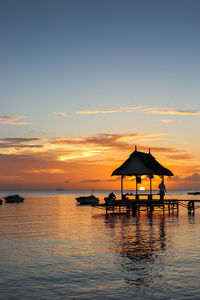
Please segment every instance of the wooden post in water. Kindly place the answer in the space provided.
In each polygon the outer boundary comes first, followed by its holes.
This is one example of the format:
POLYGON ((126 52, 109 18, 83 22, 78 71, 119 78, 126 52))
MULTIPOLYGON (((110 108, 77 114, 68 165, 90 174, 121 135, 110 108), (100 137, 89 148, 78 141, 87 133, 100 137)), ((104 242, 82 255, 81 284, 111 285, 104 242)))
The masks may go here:
POLYGON ((193 200, 192 200, 188 202, 188 214, 189 214, 193 213, 194 215, 195 209, 195 205, 193 200))
POLYGON ((106 215, 108 215, 108 204, 106 202, 106 215))
POLYGON ((137 206, 138 205, 134 204, 132 206, 132 215, 134 216, 136 214, 137 210, 137 206))

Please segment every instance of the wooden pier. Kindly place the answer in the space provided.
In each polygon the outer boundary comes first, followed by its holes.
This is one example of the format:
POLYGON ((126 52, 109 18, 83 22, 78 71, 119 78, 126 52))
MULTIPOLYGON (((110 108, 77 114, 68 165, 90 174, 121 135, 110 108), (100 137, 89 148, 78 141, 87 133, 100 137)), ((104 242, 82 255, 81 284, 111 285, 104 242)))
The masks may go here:
POLYGON ((156 199, 148 200, 150 199, 126 199, 124 200, 113 200, 109 202, 106 202, 102 204, 93 205, 94 207, 101 208, 105 211, 106 215, 111 214, 116 215, 114 214, 119 214, 136 215, 137 212, 146 210, 148 212, 146 213, 151 213, 156 210, 162 211, 163 213, 167 211, 170 214, 175 212, 176 211, 178 215, 179 209, 179 205, 187 209, 188 210, 188 214, 193 214, 195 213, 195 209, 200 208, 195 205, 195 203, 200 202, 200 200, 195 200, 187 199, 189 200, 171 199, 166 199, 162 200, 156 199))
POLYGON ((111 192, 108 197, 104 199, 105 203, 92 206, 104 209, 106 213, 106 215, 111 214, 119 214, 124 213, 128 215, 134 215, 141 210, 145 210, 151 214, 154 210, 162 210, 163 212, 168 211, 169 214, 176 211, 178 215, 179 205, 188 210, 188 214, 194 214, 196 209, 200 207, 195 206, 196 202, 200 202, 200 200, 194 199, 186 199, 168 199, 164 197, 166 190, 164 183, 164 177, 167 176, 169 177, 174 175, 171 171, 160 164, 152 155, 149 148, 149 153, 145 153, 137 150, 137 146, 135 144, 135 150, 124 163, 112 172, 112 176, 121 176, 121 199, 116 201, 116 196, 111 192), (135 176, 135 193, 128 193, 124 194, 124 186, 123 181, 125 177, 129 177, 135 176), (139 193, 138 186, 143 180, 142 176, 148 177, 150 185, 148 194, 139 193), (152 193, 152 180, 155 176, 159 176, 162 180, 158 187, 160 192, 156 194, 152 193))

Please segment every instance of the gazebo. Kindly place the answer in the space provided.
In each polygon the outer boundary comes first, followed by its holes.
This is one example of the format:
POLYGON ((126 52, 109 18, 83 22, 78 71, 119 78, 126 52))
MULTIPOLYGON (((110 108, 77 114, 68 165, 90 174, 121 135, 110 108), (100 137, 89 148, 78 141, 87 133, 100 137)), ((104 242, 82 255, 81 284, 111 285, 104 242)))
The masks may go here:
POLYGON ((129 157, 121 166, 114 170, 111 176, 121 176, 121 196, 123 200, 123 178, 126 176, 135 176, 136 178, 136 198, 138 198, 138 186, 137 186, 141 181, 141 177, 142 175, 146 175, 149 177, 150 181, 150 200, 152 197, 152 183, 151 181, 155 174, 156 175, 160 176, 164 181, 164 176, 173 176, 173 173, 168 169, 164 167, 151 155, 150 151, 149 149, 149 153, 145 153, 143 152, 137 151, 137 147, 135 145, 135 150, 129 157))

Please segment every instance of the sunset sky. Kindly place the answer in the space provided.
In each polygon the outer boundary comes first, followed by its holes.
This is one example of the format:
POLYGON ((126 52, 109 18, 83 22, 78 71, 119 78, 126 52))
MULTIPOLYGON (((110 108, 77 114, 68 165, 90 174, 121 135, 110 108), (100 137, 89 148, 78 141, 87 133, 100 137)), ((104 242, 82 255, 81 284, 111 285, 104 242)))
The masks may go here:
MULTIPOLYGON (((79 0, 0 0, 0 7, 0 97, 1 101, 0 120, 0 189, 120 189, 119 178, 111 177, 111 172, 127 159, 136 145, 139 151, 148 152, 150 147, 153 156, 163 165, 171 170, 175 176, 165 182, 168 189, 200 189, 200 140, 199 136, 200 114, 200 41, 199 33, 200 23, 200 1, 196 0, 79 0)), ((125 180, 125 188, 135 187, 134 180, 125 180)), ((148 182, 144 179, 143 185, 148 189, 148 182)), ((152 186, 157 188, 157 182, 152 186)))

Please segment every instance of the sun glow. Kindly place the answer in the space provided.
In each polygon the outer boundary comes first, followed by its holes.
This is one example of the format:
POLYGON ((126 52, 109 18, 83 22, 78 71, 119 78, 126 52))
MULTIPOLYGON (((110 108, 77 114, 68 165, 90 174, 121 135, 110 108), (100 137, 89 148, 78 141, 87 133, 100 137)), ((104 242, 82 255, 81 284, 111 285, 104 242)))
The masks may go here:
POLYGON ((145 189, 144 185, 143 187, 142 185, 140 188, 140 191, 144 191, 145 189))

